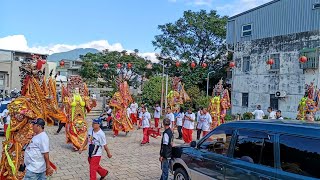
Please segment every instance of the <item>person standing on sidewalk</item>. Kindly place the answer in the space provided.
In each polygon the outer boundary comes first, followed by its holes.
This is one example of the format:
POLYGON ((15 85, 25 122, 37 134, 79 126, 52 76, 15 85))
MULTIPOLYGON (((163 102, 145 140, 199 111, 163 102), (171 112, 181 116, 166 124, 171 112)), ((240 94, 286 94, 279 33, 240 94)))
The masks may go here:
POLYGON ((178 137, 175 139, 180 139, 181 141, 183 133, 182 130, 183 120, 184 116, 183 109, 181 108, 178 109, 179 113, 178 111, 176 118, 176 123, 178 131, 178 137))
POLYGON ((47 135, 44 131, 45 122, 43 119, 39 118, 31 122, 33 125, 33 131, 35 134, 28 145, 26 146, 24 156, 24 162, 26 170, 26 174, 25 175, 24 180, 45 180, 47 174, 47 176, 51 176, 52 175, 54 171, 52 167, 50 166, 49 153, 49 139, 47 135))
POLYGON ((88 160, 90 168, 90 180, 96 180, 97 178, 97 173, 101 176, 100 180, 104 180, 108 174, 108 170, 105 169, 100 166, 100 162, 102 154, 103 148, 106 152, 109 159, 110 158, 112 157, 111 153, 107 145, 105 133, 101 130, 100 125, 100 120, 96 119, 92 121, 92 128, 89 128, 88 132, 88 136, 85 141, 84 146, 79 149, 79 154, 81 154, 83 150, 87 143, 88 145, 88 156, 89 154, 88 160))
POLYGON ((154 107, 154 115, 155 127, 158 128, 159 126, 159 122, 161 114, 161 106, 160 108, 159 104, 155 104, 157 105, 154 107))
POLYGON ((251 113, 255 116, 255 120, 259 120, 263 119, 263 118, 265 115, 263 111, 261 109, 261 105, 257 105, 257 109, 253 112, 251 113))
POLYGON ((167 111, 166 118, 168 118, 170 121, 170 127, 172 131, 173 132, 174 132, 175 122, 174 124, 175 120, 174 115, 172 112, 171 108, 169 107, 167 107, 167 111))
POLYGON ((187 144, 191 143, 192 139, 192 136, 194 128, 195 114, 193 113, 191 108, 189 108, 187 112, 184 116, 183 126, 182 130, 183 134, 183 139, 185 143, 186 144, 187 144))
POLYGON ((147 112, 145 107, 143 107, 142 110, 142 121, 143 135, 143 139, 141 143, 141 145, 143 145, 147 143, 149 143, 149 136, 148 131, 150 127, 151 121, 150 123, 151 119, 151 116, 149 112, 147 112))
POLYGON ((196 126, 197 132, 197 140, 199 140, 201 135, 202 129, 201 130, 202 125, 200 119, 201 114, 202 116, 203 107, 199 107, 199 109, 197 113, 196 119, 197 123, 197 128, 196 126))
POLYGON ((200 124, 201 124, 200 128, 202 131, 202 135, 203 137, 210 132, 211 122, 212 124, 212 118, 210 114, 208 113, 207 108, 203 108, 202 113, 202 115, 200 117, 200 124))
POLYGON ((172 155, 173 137, 173 133, 170 127, 171 121, 167 118, 166 117, 163 121, 163 124, 165 128, 165 130, 162 137, 161 143, 160 156, 159 160, 161 163, 162 174, 160 180, 168 180, 169 172, 169 163, 172 155))

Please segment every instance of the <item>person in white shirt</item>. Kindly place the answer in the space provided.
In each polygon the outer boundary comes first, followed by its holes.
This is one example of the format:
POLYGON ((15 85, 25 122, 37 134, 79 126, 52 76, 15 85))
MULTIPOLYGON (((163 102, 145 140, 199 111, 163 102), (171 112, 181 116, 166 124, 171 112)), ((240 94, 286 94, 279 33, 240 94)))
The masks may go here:
POLYGON ((26 169, 26 173, 24 179, 27 180, 39 179, 43 180, 46 179, 46 176, 50 176, 52 175, 54 171, 50 164, 49 155, 49 139, 47 135, 44 131, 45 122, 43 119, 39 118, 31 122, 33 125, 32 127, 35 134, 28 145, 23 149, 25 149, 24 156, 24 164, 26 169))
POLYGON ((276 119, 281 120, 283 120, 283 118, 281 114, 281 112, 282 111, 278 110, 276 112, 276 119))
POLYGON ((197 140, 199 140, 201 135, 201 130, 202 132, 201 127, 202 125, 201 124, 200 117, 202 113, 203 107, 199 107, 199 109, 197 113, 196 119, 197 123, 197 140))
POLYGON ((90 180, 96 180, 97 178, 97 173, 102 177, 99 179, 105 179, 108 174, 109 174, 108 170, 103 168, 100 166, 100 162, 102 154, 103 148, 106 152, 108 157, 109 158, 113 157, 107 145, 106 137, 104 132, 101 130, 100 125, 100 120, 96 119, 92 121, 92 126, 88 131, 88 135, 85 141, 83 146, 79 149, 79 154, 81 154, 85 146, 89 145, 88 149, 89 153, 87 154, 89 155, 88 160, 90 168, 90 180))
POLYGON ((256 121, 257 120, 263 119, 264 115, 265 115, 263 111, 261 110, 261 106, 259 105, 257 105, 257 110, 256 110, 253 112, 252 113, 255 117, 256 121))
POLYGON ((161 106, 160 108, 159 104, 155 104, 157 105, 154 107, 154 115, 155 127, 158 128, 159 126, 159 122, 161 114, 161 106))
POLYGON ((203 137, 207 134, 209 133, 210 129, 210 128, 212 121, 211 115, 207 112, 207 108, 203 108, 203 112, 201 116, 200 117, 201 126, 200 126, 202 131, 202 135, 203 137))
POLYGON ((132 122, 131 115, 131 108, 129 107, 127 107, 127 116, 132 122))
POLYGON ((130 106, 131 111, 130 116, 133 124, 137 124, 137 115, 138 105, 135 101, 134 99, 130 106))
POLYGON ((194 128, 195 115, 192 111, 192 108, 189 108, 187 112, 188 113, 185 113, 183 120, 183 126, 182 130, 183 134, 183 139, 186 144, 187 144, 191 143, 192 139, 192 135, 194 128))
POLYGON ((170 122, 170 127, 172 131, 173 132, 174 132, 174 128, 175 124, 174 125, 175 120, 174 115, 172 112, 170 107, 167 107, 167 111, 166 118, 168 118, 169 119, 171 123, 170 122))
POLYGON ((268 110, 267 110, 269 113, 268 119, 276 119, 276 112, 272 110, 274 109, 272 107, 268 107, 268 110))
POLYGON ((143 139, 141 143, 141 145, 148 143, 149 143, 149 136, 148 131, 150 127, 151 121, 151 116, 149 112, 147 112, 145 107, 143 107, 142 110, 142 122, 141 122, 143 130, 143 139))
POLYGON ((183 110, 182 108, 178 108, 178 112, 179 111, 176 117, 176 124, 178 131, 178 137, 175 139, 180 139, 181 141, 182 137, 182 128, 184 115, 183 110))

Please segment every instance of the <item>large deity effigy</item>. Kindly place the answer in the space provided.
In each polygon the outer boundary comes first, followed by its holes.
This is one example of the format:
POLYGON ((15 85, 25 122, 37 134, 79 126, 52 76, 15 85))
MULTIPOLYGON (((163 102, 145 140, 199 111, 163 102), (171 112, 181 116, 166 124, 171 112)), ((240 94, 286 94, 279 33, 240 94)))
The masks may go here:
POLYGON ((313 83, 309 84, 311 85, 306 84, 305 90, 306 89, 305 95, 300 101, 298 107, 298 114, 296 119, 301 120, 314 121, 315 112, 319 110, 318 106, 320 95, 320 90, 315 88, 313 83))
POLYGON ((129 132, 129 131, 133 130, 133 126, 132 123, 127 115, 126 110, 127 108, 133 101, 132 97, 129 90, 129 86, 126 79, 124 77, 126 76, 120 76, 116 79, 117 89, 117 90, 110 101, 109 106, 113 108, 113 130, 115 134, 114 133, 115 137, 117 135, 119 131, 129 132))
POLYGON ((219 82, 215 87, 212 94, 213 98, 210 101, 210 103, 208 109, 210 114, 212 118, 212 122, 211 129, 212 129, 224 123, 225 121, 225 117, 227 113, 227 110, 231 107, 231 103, 228 90, 223 88, 223 80, 220 80, 219 82))
POLYGON ((171 109, 175 109, 186 102, 191 100, 187 93, 186 92, 184 88, 184 84, 181 82, 181 78, 179 77, 174 77, 172 81, 172 84, 173 90, 169 92, 167 96, 168 104, 171 108, 171 109))
MULTIPOLYGON (((10 123, 6 132, 6 139, 2 142, 3 147, 2 156, 0 164, 0 179, 15 180, 23 179, 26 172, 19 168, 24 166, 24 152, 23 148, 29 144, 33 136, 32 124, 30 122, 37 118, 43 118, 47 123, 47 125, 53 125, 55 118, 66 123, 66 117, 64 113, 59 110, 56 95, 56 87, 55 80, 51 77, 52 71, 46 80, 44 67, 45 61, 38 56, 34 56, 34 57, 21 62, 20 72, 22 87, 22 95, 11 102, 8 106, 9 114, 11 118, 10 123)), ((52 163, 52 168, 56 169, 54 165, 52 163)))
POLYGON ((63 101, 64 109, 67 115, 66 134, 67 143, 72 144, 75 150, 79 150, 84 144, 85 140, 87 136, 88 125, 85 118, 87 113, 91 111, 92 108, 96 106, 96 100, 90 98, 89 91, 86 85, 80 76, 75 75, 69 77, 68 80, 67 86, 62 85, 62 97, 63 101))

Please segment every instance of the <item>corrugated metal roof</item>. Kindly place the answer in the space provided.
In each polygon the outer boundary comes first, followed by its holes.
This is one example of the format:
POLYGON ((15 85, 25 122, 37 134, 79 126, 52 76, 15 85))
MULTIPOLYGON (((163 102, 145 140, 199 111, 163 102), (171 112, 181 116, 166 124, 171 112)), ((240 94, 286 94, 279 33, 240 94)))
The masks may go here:
POLYGON ((248 13, 264 7, 279 1, 281 0, 272 0, 272 1, 259 6, 246 11, 239 14, 233 16, 228 19, 231 20, 237 17, 248 13))

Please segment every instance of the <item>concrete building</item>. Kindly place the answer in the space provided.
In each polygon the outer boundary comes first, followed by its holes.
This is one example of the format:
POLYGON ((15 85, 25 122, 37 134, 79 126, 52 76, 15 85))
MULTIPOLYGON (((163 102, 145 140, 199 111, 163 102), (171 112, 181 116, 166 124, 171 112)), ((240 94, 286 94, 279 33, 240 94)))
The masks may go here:
POLYGON ((6 92, 8 93, 15 88, 19 90, 21 89, 20 74, 19 68, 21 65, 20 61, 22 61, 27 58, 31 58, 33 54, 34 55, 38 55, 42 57, 42 59, 46 59, 47 55, 43 54, 26 52, 20 51, 16 51, 0 49, 0 93, 2 90, 4 94, 6 92))
POLYGON ((319 53, 320 49, 320 0, 273 0, 273 1, 229 18, 227 26, 227 42, 229 50, 234 52, 234 59, 236 66, 232 71, 232 114, 238 113, 251 112, 255 109, 257 104, 260 104, 265 112, 269 106, 282 111, 283 116, 292 118, 296 118, 298 104, 305 91, 305 84, 313 82, 320 88, 320 74, 319 63, 320 57, 319 53), (308 61, 303 64, 299 62, 299 58, 303 55, 307 57, 308 61), (266 60, 273 58, 274 64, 270 66, 266 64, 266 60))
POLYGON ((67 77, 73 75, 79 75, 79 71, 83 63, 82 60, 70 60, 64 59, 60 61, 64 61, 64 66, 60 66, 59 61, 58 63, 57 70, 56 68, 57 73, 61 75, 61 76, 65 76, 67 77))

